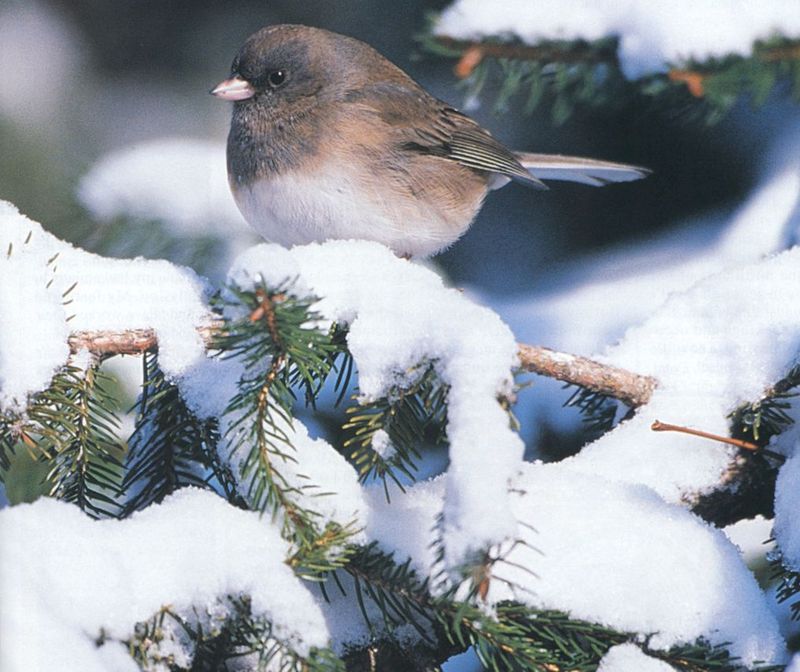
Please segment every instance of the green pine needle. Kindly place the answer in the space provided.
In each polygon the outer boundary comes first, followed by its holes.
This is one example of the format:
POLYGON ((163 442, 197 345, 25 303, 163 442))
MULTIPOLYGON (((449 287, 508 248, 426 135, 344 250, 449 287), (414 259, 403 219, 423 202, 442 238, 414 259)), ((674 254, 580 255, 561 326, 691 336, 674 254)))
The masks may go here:
POLYGON ((121 457, 124 450, 117 437, 119 422, 116 416, 117 402, 107 390, 109 380, 95 362, 86 370, 70 365, 65 366, 53 379, 48 388, 34 395, 24 416, 1 418, 0 423, 0 466, 7 468, 10 458, 20 446, 24 446, 34 458, 50 467, 45 478, 48 495, 74 503, 94 518, 117 515, 122 475, 121 457))
POLYGON ((168 607, 163 608, 149 620, 138 624, 133 635, 126 643, 133 658, 143 669, 168 669, 174 672, 188 672, 245 669, 260 672, 279 670, 283 672, 345 672, 344 664, 331 650, 312 648, 308 655, 302 655, 293 648, 291 643, 276 637, 272 624, 264 618, 253 614, 249 599, 245 596, 230 596, 209 613, 182 615, 168 607), (180 639, 180 649, 188 650, 190 661, 188 665, 175 657, 172 641, 180 639))
POLYGON ((394 388, 386 397, 370 402, 353 406, 347 409, 348 419, 343 428, 345 432, 344 447, 350 450, 350 459, 355 464, 362 482, 375 478, 382 480, 388 500, 387 478, 403 490, 400 473, 411 481, 415 480, 416 460, 420 459, 423 445, 427 442, 440 443, 445 441, 447 398, 449 387, 440 380, 432 365, 421 367, 415 382, 394 388), (393 450, 391 455, 382 454, 374 448, 373 441, 380 430, 387 434, 393 450))
MULTIPOLYGON (((779 603, 783 603, 796 597, 800 592, 800 572, 795 571, 788 568, 784 565, 781 557, 776 557, 771 560, 771 574, 770 578, 772 582, 779 581, 776 592, 776 596, 779 603)), ((795 599, 790 606, 791 612, 791 620, 800 621, 800 599, 795 599)))
POLYGON ((475 99, 491 88, 496 113, 520 109, 529 115, 540 106, 548 107, 555 125, 565 124, 577 108, 618 109, 639 95, 654 98, 660 105, 678 108, 685 118, 712 124, 721 120, 740 99, 747 98, 754 107, 761 107, 782 84, 796 100, 800 100, 800 41, 779 36, 754 43, 749 57, 734 55, 702 61, 692 60, 671 64, 667 73, 657 73, 632 81, 626 79, 617 60, 618 41, 615 37, 589 42, 578 40, 543 40, 532 46, 506 36, 486 36, 478 44, 433 35, 435 21, 432 17, 425 33, 418 37, 422 50, 439 58, 460 58, 467 50, 476 46, 483 47, 483 56, 460 85, 466 89, 467 99, 475 99), (680 73, 688 73, 695 82, 691 90, 680 73))
POLYGON ((598 437, 612 429, 616 420, 620 402, 608 396, 582 387, 576 387, 575 391, 564 404, 564 406, 577 408, 582 415, 582 419, 591 439, 598 437))
POLYGON ((762 446, 766 446, 772 437, 779 435, 793 424, 794 420, 788 412, 792 405, 792 398, 797 396, 796 388, 800 385, 800 366, 796 366, 780 381, 770 395, 753 403, 745 405, 735 410, 729 417, 734 428, 734 436, 754 441, 762 446))
POLYGON ((144 379, 135 429, 128 442, 128 453, 126 457, 126 471, 122 486, 127 496, 125 515, 160 501, 179 487, 192 486, 221 491, 229 501, 241 507, 242 502, 236 490, 233 478, 226 466, 221 463, 216 453, 217 433, 216 420, 201 421, 190 411, 181 397, 178 388, 167 381, 159 367, 156 353, 148 352, 143 355, 143 369, 144 379))
POLYGON ((238 385, 238 390, 224 412, 229 422, 223 438, 229 443, 231 455, 238 453, 242 457, 237 478, 246 485, 246 497, 251 507, 281 520, 283 536, 294 545, 290 563, 299 575, 313 577, 342 566, 348 558, 343 549, 346 541, 355 531, 355 525, 322 524, 318 513, 307 504, 307 495, 317 489, 313 483, 293 484, 284 473, 285 465, 295 462, 294 449, 286 429, 292 425, 292 412, 298 390, 308 404, 313 405, 330 374, 339 373, 339 384, 346 386, 353 367, 346 353, 343 331, 335 326, 325 331, 317 328, 322 318, 311 307, 318 301, 313 297, 298 298, 291 293, 291 283, 272 290, 262 283, 250 292, 232 286, 225 301, 225 308, 245 315, 240 319, 227 322, 216 338, 213 346, 223 357, 239 359, 244 371, 238 385), (345 374, 336 369, 339 359, 345 374))

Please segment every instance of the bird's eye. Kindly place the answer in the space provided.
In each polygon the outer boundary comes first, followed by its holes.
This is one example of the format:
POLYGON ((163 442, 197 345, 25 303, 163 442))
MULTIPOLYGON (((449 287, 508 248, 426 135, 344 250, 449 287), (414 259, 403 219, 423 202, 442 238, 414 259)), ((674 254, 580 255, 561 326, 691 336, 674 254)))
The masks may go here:
POLYGON ((283 85, 288 79, 288 75, 287 71, 283 70, 277 70, 269 73, 268 78, 269 85, 273 88, 277 88, 283 85))

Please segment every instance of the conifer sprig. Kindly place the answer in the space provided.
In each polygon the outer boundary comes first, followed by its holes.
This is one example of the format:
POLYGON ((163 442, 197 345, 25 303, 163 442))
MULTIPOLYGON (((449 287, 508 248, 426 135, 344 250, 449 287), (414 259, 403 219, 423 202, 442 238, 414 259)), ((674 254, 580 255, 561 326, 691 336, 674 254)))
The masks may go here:
POLYGON ((411 481, 415 480, 416 460, 420 459, 423 442, 438 443, 445 441, 446 417, 448 386, 442 382, 432 365, 421 366, 416 381, 406 386, 399 385, 386 396, 368 403, 355 405, 347 409, 348 419, 343 428, 346 434, 343 444, 346 449, 350 449, 350 458, 357 468, 362 482, 377 478, 383 481, 387 500, 389 497, 387 479, 391 479, 403 490, 403 485, 398 472, 402 473, 411 481), (376 434, 384 432, 389 444, 380 451, 375 444, 376 434))
POLYGON ((222 493, 233 505, 244 506, 229 468, 219 460, 216 450, 218 435, 216 420, 200 420, 188 408, 175 385, 168 382, 159 367, 156 353, 151 351, 143 354, 143 380, 142 393, 139 400, 136 427, 128 442, 128 452, 126 456, 126 471, 122 486, 127 497, 125 515, 160 501, 176 489, 186 486, 209 488, 222 493))
POLYGON ((273 625, 264 618, 253 614, 249 598, 240 595, 228 597, 208 613, 180 614, 170 607, 164 607, 147 621, 137 624, 134 634, 126 643, 134 659, 145 669, 168 669, 174 672, 187 672, 244 669, 260 672, 279 670, 283 672, 344 672, 344 664, 331 650, 312 648, 308 655, 303 655, 293 648, 292 643, 275 637, 273 625), (177 639, 181 642, 181 648, 189 654, 189 661, 174 656, 175 646, 167 643, 177 639))
MULTIPOLYGON (((430 653, 446 651, 448 656, 472 646, 485 667, 496 672, 540 670, 548 672, 589 672, 595 670, 600 660, 613 645, 634 641, 647 654, 688 672, 744 672, 748 670, 722 646, 715 646, 703 641, 677 646, 667 650, 650 649, 638 635, 616 631, 606 626, 572 618, 563 612, 535 609, 516 602, 504 602, 495 606, 491 614, 475 600, 455 600, 452 592, 439 596, 431 596, 429 581, 420 579, 408 563, 396 564, 391 555, 383 552, 374 544, 358 550, 345 570, 352 578, 352 589, 370 597, 370 605, 380 609, 387 627, 383 633, 376 633, 376 638, 387 637, 401 620, 413 618, 430 653)), ((751 668, 764 672, 778 672, 783 666, 774 665, 751 668)), ((369 619, 369 612, 362 597, 359 601, 364 619, 369 619)), ((344 592, 349 586, 339 579, 338 584, 344 592)))
POLYGON ((0 414, 0 482, 4 482, 5 472, 9 470, 17 450, 20 446, 32 441, 24 432, 24 423, 18 418, 11 416, 6 417, 0 414))
MULTIPOLYGON (((772 582, 779 581, 776 591, 777 602, 781 603, 791 600, 800 594, 800 573, 789 568, 784 565, 781 555, 777 554, 771 561, 771 574, 770 578, 772 582)), ((792 620, 800 621, 800 599, 795 599, 790 606, 792 620)))
POLYGON ((483 97, 488 82, 496 83, 492 91, 495 112, 504 112, 512 108, 529 115, 541 105, 549 107, 554 124, 563 124, 579 108, 619 109, 636 97, 648 97, 660 105, 681 109, 686 117, 693 117, 710 124, 720 121, 737 101, 746 96, 755 107, 763 105, 771 93, 784 83, 796 101, 800 100, 800 40, 779 36, 754 42, 749 56, 734 55, 668 64, 666 72, 653 74, 630 81, 624 75, 617 56, 619 41, 615 36, 593 41, 578 40, 541 40, 535 44, 527 44, 508 35, 488 35, 475 42, 434 35, 435 17, 431 17, 428 28, 419 38, 422 50, 442 58, 458 59, 455 71, 470 98, 483 97))
POLYGON ((237 392, 226 409, 227 425, 223 438, 228 442, 230 456, 238 454, 239 472, 236 476, 245 486, 246 499, 252 508, 269 513, 282 521, 284 537, 293 543, 294 552, 289 562, 300 575, 309 576, 341 566, 346 560, 345 541, 355 530, 355 524, 342 526, 331 522, 323 524, 318 513, 308 503, 309 496, 322 496, 316 485, 294 472, 296 460, 291 437, 292 409, 299 389, 307 403, 312 404, 330 374, 335 370, 337 359, 346 353, 342 331, 334 326, 324 330, 317 328, 323 319, 313 310, 314 297, 296 297, 291 292, 291 282, 272 290, 262 282, 249 292, 232 286, 225 301, 226 309, 245 316, 225 324, 213 345, 223 356, 236 358, 244 365, 237 392))
POLYGON ((0 424, 0 454, 5 465, 7 459, 20 445, 24 445, 35 459, 47 463, 49 470, 46 476, 47 493, 51 496, 73 502, 93 517, 112 516, 117 514, 122 474, 121 458, 123 449, 117 437, 119 422, 115 414, 117 407, 116 401, 107 388, 110 381, 100 370, 98 362, 93 362, 85 369, 72 365, 67 365, 55 375, 49 387, 33 397, 25 414, 17 418, 5 417, 0 424))
POLYGON ((794 423, 794 419, 789 412, 794 398, 798 396, 797 388, 800 384, 800 366, 795 366, 761 399, 741 407, 732 412, 729 416, 736 433, 745 438, 749 438, 763 446, 767 445, 772 437, 780 434, 794 423))
POLYGON ((565 407, 574 407, 578 409, 582 416, 583 421, 592 439, 598 437, 612 429, 617 418, 619 408, 619 403, 614 399, 606 395, 578 386, 564 404, 565 407))
POLYGON ((68 366, 62 374, 67 380, 64 390, 69 395, 72 388, 72 417, 61 423, 62 436, 61 443, 47 448, 50 457, 54 463, 46 478, 50 484, 50 495, 75 503, 82 509, 95 516, 111 515, 116 512, 122 472, 121 458, 122 448, 117 437, 119 422, 115 415, 116 401, 107 391, 105 386, 110 380, 94 364, 85 371, 68 366))

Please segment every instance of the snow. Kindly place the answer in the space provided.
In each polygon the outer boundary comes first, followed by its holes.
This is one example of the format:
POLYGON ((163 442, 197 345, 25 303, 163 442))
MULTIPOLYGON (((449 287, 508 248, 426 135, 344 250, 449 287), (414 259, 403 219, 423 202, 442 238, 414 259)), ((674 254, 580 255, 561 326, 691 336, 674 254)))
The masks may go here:
MULTIPOLYGON (((568 463, 551 464, 527 464, 513 484, 512 509, 520 524, 522 541, 493 566, 488 600, 491 605, 512 598, 536 608, 563 610, 580 619, 602 623, 622 632, 649 634, 649 647, 662 650, 703 637, 713 644, 731 643, 729 649, 747 665, 759 660, 782 661, 786 651, 777 624, 758 585, 725 535, 682 508, 666 503, 649 488, 576 472, 568 463), (514 582, 516 589, 509 588, 505 581, 514 582)), ((411 487, 406 494, 398 493, 389 506, 374 501, 367 533, 400 560, 411 556, 413 566, 420 572, 432 562, 433 525, 442 505, 445 482, 441 478, 411 487)))
POLYGON ((378 430, 373 436, 371 446, 380 457, 385 460, 389 460, 393 458, 397 452, 387 432, 383 430, 378 430))
MULTIPOLYGON (((69 353, 67 342, 69 329, 59 293, 49 291, 47 287, 52 271, 47 263, 29 264, 23 240, 16 236, 16 249, 7 254, 8 244, 2 245, 3 252, 0 258, 0 408, 22 407, 29 391, 45 389, 56 368, 65 362, 69 353)), ((0 203, 0 217, 7 213, 0 203)), ((4 231, 0 235, 4 244, 7 239, 4 231)))
POLYGON ((210 492, 187 488, 174 494, 161 503, 122 521, 93 521, 72 505, 48 499, 0 511, 0 585, 3 598, 0 608, 0 626, 4 643, 0 650, 0 668, 9 672, 36 670, 79 670, 83 672, 138 669, 123 646, 113 641, 97 648, 95 641, 102 631, 111 640, 128 639, 136 622, 148 619, 166 604, 178 612, 192 607, 209 608, 229 595, 250 594, 254 612, 266 616, 275 626, 274 635, 304 653, 312 647, 327 647, 328 634, 324 616, 311 593, 284 562, 290 549, 275 526, 257 513, 239 510, 210 492))
POLYGON ((366 530, 368 538, 379 541, 384 551, 397 554, 397 558, 401 562, 408 558, 412 568, 422 577, 429 575, 436 562, 434 523, 442 508, 443 476, 417 483, 407 488, 406 493, 393 490, 390 502, 386 500, 382 487, 374 486, 367 489, 368 504, 366 530))
MULTIPOLYGON (((417 379, 420 362, 432 359, 439 377, 450 386, 448 419, 449 465, 445 474, 385 497, 381 486, 362 487, 352 466, 325 440, 312 438, 299 419, 284 427, 296 451, 280 467, 300 503, 319 512, 321 522, 357 523, 356 544, 374 540, 428 578, 437 571, 434 543, 442 533, 446 569, 455 570, 475 552, 493 545, 492 554, 509 554, 494 565, 487 607, 509 598, 649 637, 649 646, 661 649, 701 638, 730 647, 746 663, 784 660, 784 645, 776 619, 736 547, 722 534, 676 504, 718 486, 736 450, 693 437, 650 432, 654 418, 727 435, 728 413, 740 403, 754 400, 798 361, 800 350, 800 247, 778 253, 795 222, 800 180, 789 167, 776 172, 736 215, 731 228, 688 259, 679 244, 660 250, 682 259, 667 274, 616 287, 622 295, 634 286, 657 294, 630 325, 620 343, 605 350, 605 361, 660 380, 649 405, 575 456, 554 465, 522 464, 523 446, 496 398, 510 392, 517 345, 510 329, 493 313, 445 286, 431 270, 398 258, 375 242, 339 241, 289 249, 263 244, 245 252, 230 269, 229 279, 248 289, 259 278, 276 288, 293 279, 291 294, 316 297, 322 330, 334 321, 349 324, 348 344, 357 364, 360 400, 371 401, 417 379)), ((112 640, 129 637, 133 623, 147 618, 164 605, 219 608, 218 597, 242 591, 277 625, 282 636, 301 647, 332 645, 338 651, 369 636, 351 597, 339 596, 327 607, 282 564, 289 548, 276 531, 280 524, 233 508, 209 493, 186 490, 128 520, 93 522, 68 505, 46 500, 0 512, 0 593, 0 631, 11 644, 0 652, 1 669, 30 669, 33 650, 42 669, 62 669, 49 658, 68 650, 75 669, 132 669, 126 649, 113 640, 96 649, 93 641, 102 627, 112 640)), ((102 259, 59 241, 4 202, 0 211, 0 407, 19 412, 28 394, 42 388, 68 356, 66 336, 73 329, 156 328, 162 365, 198 417, 220 417, 222 434, 237 418, 223 413, 242 373, 242 363, 207 355, 195 331, 207 316, 205 285, 191 272, 163 262, 102 259)), ((775 533, 782 552, 793 567, 800 567, 800 536, 796 527, 798 463, 782 436, 780 448, 789 455, 777 483, 775 533)), ((610 652, 602 665, 622 671, 639 652, 623 648, 610 652)), ((223 441, 218 449, 236 470, 244 458, 223 441)), ((392 451, 388 437, 378 435, 376 449, 392 451)), ((589 270, 603 275, 608 265, 589 270)))
POLYGON ((236 260, 229 277, 245 288, 259 275, 269 286, 280 287, 289 279, 299 276, 302 286, 294 290, 322 297, 315 307, 327 320, 349 324, 348 345, 357 366, 360 397, 364 402, 387 395, 399 382, 414 382, 420 362, 432 360, 439 376, 449 385, 447 434, 450 447, 443 535, 448 569, 453 569, 468 559, 469 554, 514 535, 515 527, 508 503, 507 482, 522 461, 523 441, 510 429, 508 416, 495 399, 511 390, 511 367, 516 363, 516 344, 513 334, 492 311, 469 302, 459 291, 443 287, 441 279, 430 270, 398 258, 387 249, 375 243, 360 241, 334 241, 286 249, 265 244, 253 248, 236 260))
POLYGON ((625 245, 582 258, 567 266, 548 270, 541 290, 524 298, 499 304, 498 311, 510 323, 521 340, 542 343, 574 353, 590 356, 621 337, 626 328, 643 320, 657 310, 672 293, 685 291, 701 279, 740 264, 754 261, 783 249, 795 238, 800 227, 800 163, 797 159, 800 133, 795 132, 781 141, 781 147, 770 153, 768 164, 775 165, 729 217, 716 213, 685 222, 667 234, 636 245, 625 245))
MULTIPOLYGON (((645 487, 610 481, 595 475, 578 475, 567 465, 530 465, 517 485, 528 494, 517 499, 515 510, 518 516, 536 527, 536 533, 526 532, 525 539, 535 550, 520 545, 507 557, 510 562, 522 563, 541 578, 525 580, 518 569, 500 564, 496 573, 511 581, 522 581, 533 593, 524 601, 565 610, 579 618, 603 622, 620 631, 651 633, 650 647, 662 649, 703 636, 714 645, 731 641, 730 650, 748 664, 758 660, 781 659, 784 645, 760 588, 725 535, 679 507, 669 505, 645 487)), ((496 599, 509 594, 503 585, 497 585, 496 599)))
POLYGON ((195 329, 208 318, 205 284, 190 270, 161 261, 108 259, 80 250, 44 231, 40 225, 24 216, 10 203, 0 200, 0 313, 4 328, 0 330, 0 409, 18 412, 25 407, 27 395, 45 388, 55 371, 67 361, 67 338, 69 331, 153 328, 159 341, 161 366, 168 375, 177 375, 203 353, 204 346, 195 329))
POLYGON ((746 565, 752 569, 760 564, 765 563, 767 554, 774 550, 775 543, 771 540, 773 521, 766 519, 761 515, 751 519, 744 519, 725 527, 723 531, 731 542, 737 547, 746 565))
POLYGON ((647 484, 669 501, 678 501, 716 487, 736 450, 705 440, 674 433, 653 434, 649 427, 655 419, 727 435, 729 413, 742 403, 756 400, 790 369, 800 350, 800 332, 796 329, 800 315, 800 304, 795 288, 800 280, 800 247, 755 264, 734 268, 702 281, 683 294, 676 293, 642 325, 630 329, 621 343, 608 351, 606 359, 610 363, 641 374, 654 376, 660 383, 650 402, 633 417, 582 450, 571 462, 581 470, 631 482, 647 484))
POLYGON ((628 78, 636 78, 655 72, 663 72, 671 65, 683 63, 689 59, 704 60, 732 55, 750 56, 754 41, 778 34, 795 39, 800 33, 800 13, 795 2, 768 0, 755 4, 746 0, 678 0, 668 3, 641 2, 636 0, 564 0, 532 3, 527 0, 456 0, 442 12, 435 25, 434 34, 479 41, 482 37, 511 34, 532 45, 544 40, 595 40, 611 36, 619 36, 619 55, 622 68, 628 78))
POLYGON ((121 216, 166 222, 176 234, 214 234, 224 237, 246 234, 248 229, 233 200, 228 187, 224 143, 189 138, 167 137, 125 147, 101 158, 81 180, 78 190, 78 199, 98 219, 107 221, 121 216))
POLYGON ((688 391, 705 388, 702 394, 717 397, 729 404, 756 399, 770 385, 787 373, 800 349, 800 336, 797 326, 800 321, 800 299, 796 291, 800 277, 800 248, 793 248, 760 262, 739 266, 703 280, 683 294, 673 294, 660 309, 640 326, 631 328, 621 343, 609 351, 609 359, 615 364, 643 374, 656 375, 665 389, 688 391), (729 330, 728 338, 718 338, 729 330))
MULTIPOLYGON (((798 138, 796 128, 769 157, 775 166, 728 219, 718 214, 685 225, 675 232, 635 247, 629 246, 577 261, 572 267, 549 274, 549 288, 498 308, 522 342, 540 343, 606 361, 638 373, 652 375, 662 383, 649 404, 634 417, 573 458, 586 471, 649 485, 670 501, 680 501, 718 486, 736 451, 708 441, 670 433, 653 434, 649 427, 655 419, 728 435, 727 415, 738 404, 758 399, 766 388, 788 372, 800 348, 800 337, 794 325, 800 309, 794 289, 800 274, 795 250, 770 258, 795 238, 800 216, 800 170, 796 150, 798 138), (622 345, 611 345, 624 336, 622 345)), ((567 398, 550 380, 523 394, 515 412, 534 429, 541 423, 566 429, 578 423, 577 413, 569 414, 558 408, 567 398)))
POLYGON ((643 653, 639 647, 631 643, 627 643, 612 647, 602 659, 596 672, 674 672, 675 668, 664 662, 653 658, 643 653))
POLYGON ((653 434, 649 428, 655 419, 725 435, 728 431, 728 414, 741 404, 759 399, 767 388, 788 373, 800 353, 800 297, 796 291, 800 278, 800 248, 795 248, 754 264, 741 265, 705 279, 686 292, 673 294, 663 306, 641 325, 629 329, 621 343, 608 350, 606 360, 613 365, 658 379, 659 385, 650 402, 631 420, 614 429, 570 459, 580 469, 633 483, 646 483, 669 501, 679 501, 691 493, 706 492, 717 486, 735 450, 716 443, 674 433, 653 434))

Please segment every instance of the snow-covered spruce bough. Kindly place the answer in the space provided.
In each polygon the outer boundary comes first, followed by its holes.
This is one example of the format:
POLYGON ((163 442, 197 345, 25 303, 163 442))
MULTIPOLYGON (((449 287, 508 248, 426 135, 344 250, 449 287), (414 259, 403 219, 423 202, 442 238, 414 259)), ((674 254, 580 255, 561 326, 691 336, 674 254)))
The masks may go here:
MULTIPOLYGON (((495 314, 443 285, 435 274, 370 243, 338 242, 286 250, 263 244, 240 256, 211 304, 225 321, 208 348, 197 331, 209 320, 211 289, 192 272, 160 261, 102 259, 59 241, 7 203, 0 206, 0 383, 0 447, 5 465, 25 451, 45 465, 52 498, 0 510, 1 669, 70 669, 256 669, 280 662, 288 669, 335 670, 375 655, 384 669, 422 669, 470 646, 495 669, 587 669, 621 663, 647 669, 736 670, 782 664, 786 648, 766 599, 728 538, 680 505, 689 495, 714 490, 734 459, 736 450, 648 431, 656 415, 727 434, 729 413, 787 375, 800 344, 800 301, 796 293, 798 249, 711 277, 671 299, 606 356, 608 361, 660 381, 648 404, 572 458, 554 464, 526 463, 508 408, 514 394, 515 338, 495 314), (75 330, 154 329, 159 351, 147 353, 135 431, 123 449, 101 359, 86 351, 70 354, 67 337, 75 330), (755 274, 770 286, 777 311, 741 290, 755 274), (337 400, 349 407, 342 432, 322 430, 337 400), (749 315, 734 331, 719 328, 734 310, 749 315)), ((800 569, 796 508, 797 458, 789 457, 779 477, 775 531, 787 570, 800 569)))

